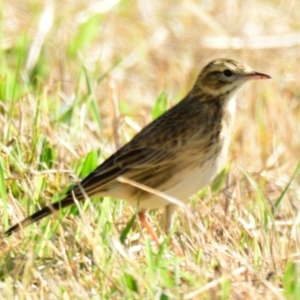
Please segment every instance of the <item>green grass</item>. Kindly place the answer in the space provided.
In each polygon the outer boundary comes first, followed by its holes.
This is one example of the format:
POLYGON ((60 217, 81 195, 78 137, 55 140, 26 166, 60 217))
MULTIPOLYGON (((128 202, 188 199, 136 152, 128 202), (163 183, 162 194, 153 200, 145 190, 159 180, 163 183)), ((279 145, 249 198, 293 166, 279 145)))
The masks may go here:
MULTIPOLYGON (((27 0, 20 3, 10 0, 0 4, 0 207, 2 231, 43 206, 56 200, 77 180, 85 176, 134 135, 137 131, 177 102, 187 93, 202 66, 215 57, 231 57, 246 62, 256 70, 272 75, 272 81, 251 83, 239 97, 237 118, 227 164, 213 183, 192 197, 187 209, 179 209, 173 233, 184 252, 183 259, 174 253, 169 236, 158 250, 138 222, 134 210, 121 200, 108 198, 88 200, 44 220, 8 238, 1 237, 0 276, 0 299, 224 299, 299 299, 299 163, 300 135, 299 76, 299 42, 291 38, 289 47, 282 42, 288 33, 299 33, 299 2, 254 1, 234 7, 223 1, 121 1, 108 8, 99 0, 95 6, 84 1, 48 2, 27 0), (238 37, 243 41, 263 36, 265 42, 247 43, 232 48, 217 39, 212 42, 207 38, 238 37), (269 36, 277 36, 275 46, 266 46, 269 36), (42 30, 48 21, 48 31, 42 30)), ((150 222, 159 228, 159 212, 150 212, 150 222)))

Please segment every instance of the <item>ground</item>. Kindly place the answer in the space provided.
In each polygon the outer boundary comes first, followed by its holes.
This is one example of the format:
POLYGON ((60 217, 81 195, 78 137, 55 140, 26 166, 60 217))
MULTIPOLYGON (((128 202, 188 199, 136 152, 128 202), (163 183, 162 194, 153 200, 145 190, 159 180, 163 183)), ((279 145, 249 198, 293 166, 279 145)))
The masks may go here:
MULTIPOLYGON (((233 58, 248 64, 255 70, 270 75, 273 80, 252 82, 238 96, 238 111, 227 163, 213 184, 192 197, 188 206, 178 211, 174 232, 185 257, 176 256, 168 237, 158 250, 134 218, 135 211, 119 199, 93 199, 48 218, 8 238, 1 236, 0 299, 280 299, 300 299, 298 275, 299 245, 299 215, 300 91, 299 87, 300 1, 194 1, 144 1, 122 0, 104 1, 10 0, 0 4, 0 40, 1 44, 0 67, 0 207, 2 232, 40 207, 53 201, 75 181, 88 173, 154 118, 183 98, 191 87, 201 68, 211 60, 220 57, 233 58)), ((159 229, 159 212, 150 212, 150 222, 159 229)))

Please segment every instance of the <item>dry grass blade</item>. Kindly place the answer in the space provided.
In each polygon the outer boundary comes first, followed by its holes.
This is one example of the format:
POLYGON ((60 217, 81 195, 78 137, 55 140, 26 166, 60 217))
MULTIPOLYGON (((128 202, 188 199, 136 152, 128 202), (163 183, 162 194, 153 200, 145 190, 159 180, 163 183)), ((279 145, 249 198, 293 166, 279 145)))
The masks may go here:
MULTIPOLYGON (((0 36, 1 45, 0 74, 0 150, 1 154, 0 209, 3 231, 11 224, 55 200, 52 195, 61 195, 62 190, 70 184, 70 174, 75 173, 77 178, 84 172, 91 171, 94 164, 85 160, 86 155, 96 148, 94 160, 100 163, 151 121, 152 110, 159 95, 166 95, 163 108, 175 105, 189 90, 201 66, 218 57, 229 57, 245 63, 272 76, 272 81, 249 85, 238 98, 237 116, 226 169, 216 183, 199 192, 186 205, 162 193, 121 177, 120 181, 158 195, 182 208, 178 213, 178 239, 184 247, 187 262, 197 267, 189 269, 172 251, 167 239, 158 250, 146 243, 140 248, 140 226, 133 224, 123 245, 114 240, 131 218, 132 210, 124 202, 109 198, 101 199, 101 203, 87 201, 72 209, 59 225, 53 217, 44 220, 26 232, 1 241, 0 276, 0 299, 26 298, 31 299, 49 298, 58 299, 255 299, 300 299, 300 286, 298 282, 300 182, 299 175, 293 175, 299 160, 300 138, 299 47, 300 1, 196 1, 192 0, 180 1, 93 1, 23 0, 25 1, 1 1, 0 36), (223 187, 228 175, 230 183, 225 195, 223 187)), ((158 222, 155 214, 151 214, 153 223, 158 222)))

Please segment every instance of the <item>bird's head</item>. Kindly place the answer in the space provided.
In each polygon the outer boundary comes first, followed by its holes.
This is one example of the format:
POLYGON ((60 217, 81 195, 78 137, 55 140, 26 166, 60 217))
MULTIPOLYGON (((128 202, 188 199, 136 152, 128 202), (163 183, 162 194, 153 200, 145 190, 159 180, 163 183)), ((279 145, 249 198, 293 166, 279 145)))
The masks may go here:
POLYGON ((265 74, 253 71, 251 68, 234 60, 228 59, 216 59, 204 67, 198 77, 194 88, 201 89, 205 93, 215 96, 226 94, 233 94, 242 86, 248 81, 254 79, 267 79, 272 78, 265 74))

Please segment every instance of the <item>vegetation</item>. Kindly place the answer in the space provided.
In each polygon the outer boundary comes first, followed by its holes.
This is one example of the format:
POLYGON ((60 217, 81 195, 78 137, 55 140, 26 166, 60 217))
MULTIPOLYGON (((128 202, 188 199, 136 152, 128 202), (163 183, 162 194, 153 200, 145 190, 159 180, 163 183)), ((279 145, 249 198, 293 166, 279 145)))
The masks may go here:
MULTIPOLYGON (((247 63, 256 70, 271 75, 273 80, 250 83, 239 96, 237 119, 227 164, 213 184, 192 197, 186 209, 179 209, 174 233, 185 254, 183 258, 176 256, 167 237, 158 250, 147 234, 134 219, 134 210, 120 199, 93 199, 42 221, 11 237, 0 239, 0 299, 261 299, 300 299, 299 273, 300 141, 299 43, 300 39, 300 1, 180 1, 104 0, 100 1, 8 0, 0 3, 0 137, 0 208, 2 231, 44 205, 53 201, 71 184, 88 173, 149 122, 181 99, 188 91, 203 65, 217 57, 233 58, 247 63)), ((159 212, 150 212, 151 223, 159 229, 159 212)))

